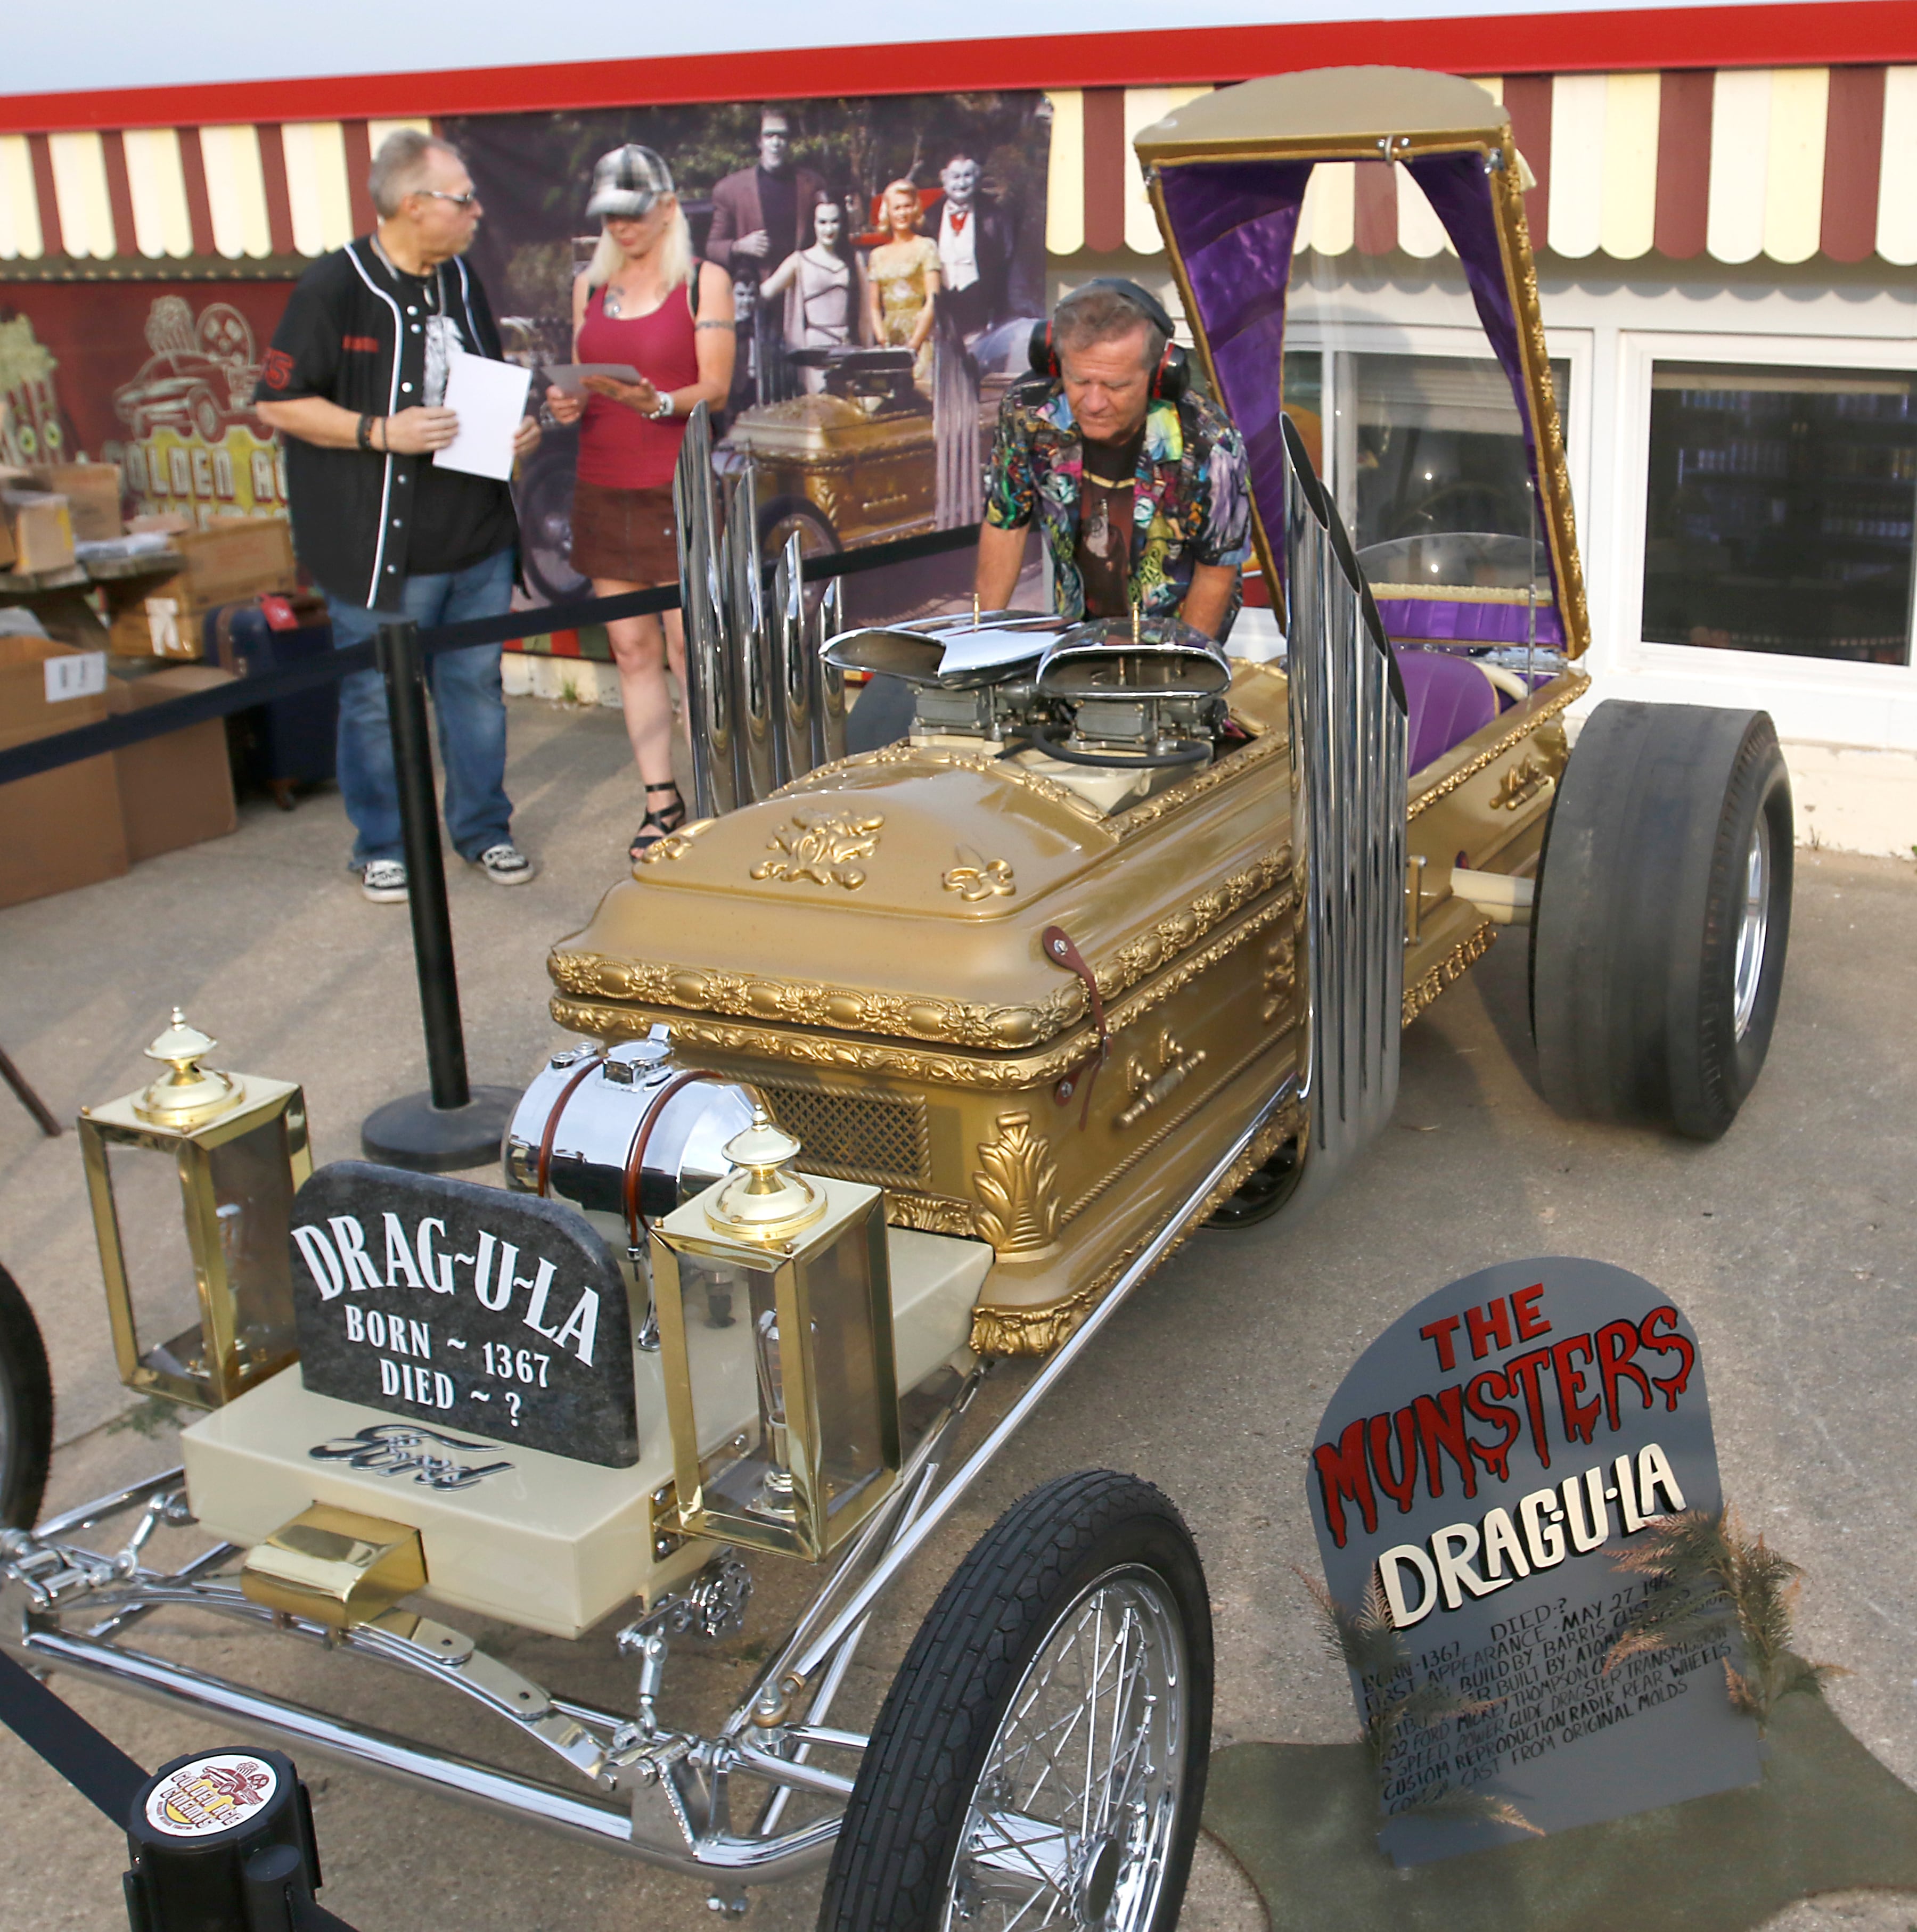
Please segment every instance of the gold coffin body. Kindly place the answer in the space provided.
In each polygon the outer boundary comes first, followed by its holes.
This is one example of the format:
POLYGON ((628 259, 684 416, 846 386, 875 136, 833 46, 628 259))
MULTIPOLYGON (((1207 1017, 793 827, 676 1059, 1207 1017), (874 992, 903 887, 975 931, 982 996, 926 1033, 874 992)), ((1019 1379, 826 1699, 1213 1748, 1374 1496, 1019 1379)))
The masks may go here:
MULTIPOLYGON (((759 1086, 776 1116, 804 1142, 807 1168, 885 1186, 894 1223, 987 1241, 996 1256, 975 1312, 972 1344, 983 1353, 1044 1353, 1058 1343, 1190 1192, 1254 1112, 1297 1072, 1303 1037, 1285 679, 1260 667, 1238 668, 1230 706, 1253 741, 1136 804, 1107 814, 1052 778, 957 742, 897 744, 821 769, 768 800, 667 840, 549 959, 560 1024, 611 1041, 666 1022, 685 1061, 759 1086), (1054 925, 1066 932, 1097 979, 1106 1025, 1106 1058, 1083 982, 1045 956, 1040 936, 1054 925)), ((1283 1114, 1251 1154, 1262 1161, 1298 1127, 1283 1114)))
POLYGON ((932 415, 890 410, 872 416, 845 398, 820 392, 756 408, 744 414, 729 440, 735 450, 751 458, 757 470, 759 500, 763 506, 795 498, 809 502, 828 520, 841 544, 851 544, 930 527, 935 510, 932 415))

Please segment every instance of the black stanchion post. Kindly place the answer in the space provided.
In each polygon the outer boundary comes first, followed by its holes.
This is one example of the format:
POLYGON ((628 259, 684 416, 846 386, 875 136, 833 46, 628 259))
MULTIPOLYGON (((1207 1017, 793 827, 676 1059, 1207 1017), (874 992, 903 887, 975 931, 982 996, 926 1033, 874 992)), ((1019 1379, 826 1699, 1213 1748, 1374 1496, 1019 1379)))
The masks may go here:
POLYGON ((389 1102, 368 1117, 362 1128, 362 1145, 369 1157, 419 1172, 443 1172, 478 1166, 494 1158, 518 1096, 511 1089, 469 1085, 427 725, 424 671, 416 626, 410 619, 382 623, 376 637, 377 658, 386 686, 418 984, 429 1071, 430 1090, 389 1102))

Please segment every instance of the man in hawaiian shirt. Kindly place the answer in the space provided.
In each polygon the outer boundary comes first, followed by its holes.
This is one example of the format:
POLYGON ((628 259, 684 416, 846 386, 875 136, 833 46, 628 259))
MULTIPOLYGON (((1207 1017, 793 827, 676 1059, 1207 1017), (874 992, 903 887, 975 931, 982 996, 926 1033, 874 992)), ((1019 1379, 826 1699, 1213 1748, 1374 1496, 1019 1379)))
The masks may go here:
POLYGON ((1026 530, 1036 516, 1050 556, 1055 611, 1071 616, 1172 616, 1215 638, 1225 636, 1241 603, 1240 569, 1249 550, 1250 512, 1245 452, 1239 434, 1214 404, 1189 392, 1174 402, 1151 394, 1167 339, 1155 304, 1123 285, 1101 280, 1083 286, 1059 302, 1052 327, 1059 375, 1026 378, 1008 391, 999 411, 975 584, 982 609, 1008 607, 1023 565, 1026 530))

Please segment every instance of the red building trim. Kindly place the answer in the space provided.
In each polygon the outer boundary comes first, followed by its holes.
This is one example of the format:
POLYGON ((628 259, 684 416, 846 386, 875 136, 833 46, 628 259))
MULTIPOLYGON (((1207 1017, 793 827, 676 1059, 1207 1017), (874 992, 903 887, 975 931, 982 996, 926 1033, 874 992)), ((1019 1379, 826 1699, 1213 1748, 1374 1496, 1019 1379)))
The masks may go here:
POLYGON ((1033 86, 1091 88, 1219 82, 1265 74, 1373 61, 1384 45, 1396 64, 1468 74, 1898 63, 1917 61, 1917 9, 1906 0, 1782 0, 1782 3, 1378 22, 1360 20, 1107 34, 1065 34, 926 44, 735 51, 672 58, 47 93, 0 97, 0 132, 182 126, 256 120, 269 105, 275 120, 437 116, 747 100, 921 92, 936 74, 939 92, 1033 86))
POLYGON ((1666 72, 1661 80, 1654 245, 1659 254, 1674 260, 1692 260, 1705 252, 1708 232, 1710 167, 1714 99, 1714 76, 1708 72, 1666 72))
POLYGON ((1834 68, 1830 76, 1820 239, 1821 253, 1837 261, 1858 262, 1871 256, 1876 248, 1885 86, 1882 67, 1834 68))
POLYGON ((49 140, 44 134, 32 134, 27 139, 42 236, 43 259, 67 253, 55 190, 49 140))
POLYGON ((258 124, 257 128, 272 250, 275 255, 287 256, 295 252, 294 233, 281 126, 277 122, 258 124))

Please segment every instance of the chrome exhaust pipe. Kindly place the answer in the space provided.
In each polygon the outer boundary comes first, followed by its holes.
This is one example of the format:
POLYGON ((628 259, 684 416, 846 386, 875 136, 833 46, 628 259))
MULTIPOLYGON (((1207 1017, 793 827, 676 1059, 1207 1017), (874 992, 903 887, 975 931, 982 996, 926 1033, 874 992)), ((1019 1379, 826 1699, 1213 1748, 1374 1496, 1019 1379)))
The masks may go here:
POLYGON ((727 596, 726 632, 729 664, 735 694, 736 784, 741 806, 769 796, 777 786, 776 690, 759 547, 756 478, 750 461, 729 489, 722 575, 727 596))
POLYGON ((816 614, 816 627, 809 655, 813 681, 812 727, 814 766, 832 763, 846 756, 847 707, 843 671, 826 661, 823 655, 825 644, 845 628, 843 580, 834 577, 825 584, 816 614))
POLYGON ((736 780, 733 694, 726 665, 726 599, 717 540, 717 511, 711 464, 711 439, 708 408, 703 401, 694 406, 674 473, 673 495, 685 645, 686 686, 684 698, 693 769, 694 818, 710 818, 730 812, 741 802, 736 780))
POLYGON ((774 569, 771 614, 777 729, 774 734, 779 784, 786 784, 810 771, 813 764, 813 724, 814 688, 802 574, 803 558, 799 533, 795 530, 789 535, 774 569))
POLYGON ((1408 724, 1403 682, 1335 503, 1323 491, 1296 428, 1286 416, 1283 430, 1289 464, 1285 531, 1294 846, 1304 869, 1300 892, 1307 940, 1309 1045, 1306 1064, 1309 1146, 1300 1196, 1321 1194, 1390 1118, 1398 1089, 1403 987, 1408 724))

